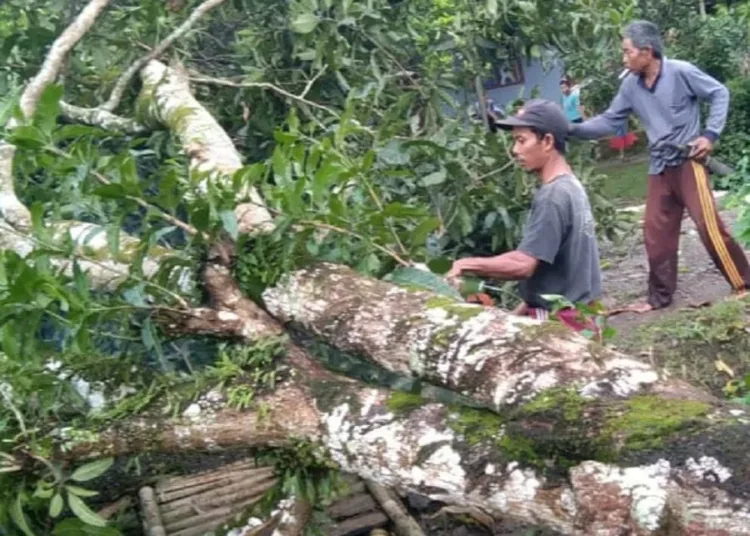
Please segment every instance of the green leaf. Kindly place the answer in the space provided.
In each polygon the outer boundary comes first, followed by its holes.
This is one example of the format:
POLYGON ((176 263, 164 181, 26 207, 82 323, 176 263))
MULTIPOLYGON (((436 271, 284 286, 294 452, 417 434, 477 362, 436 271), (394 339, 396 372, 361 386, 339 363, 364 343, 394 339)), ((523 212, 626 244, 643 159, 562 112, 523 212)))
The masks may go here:
POLYGON ((73 494, 68 494, 68 502, 71 509, 76 516, 84 523, 98 527, 105 527, 107 522, 101 517, 89 508, 81 498, 73 494))
POLYGON ((53 498, 49 506, 49 516, 53 518, 57 518, 63 510, 64 502, 62 497, 58 492, 53 498))
POLYGON ((5 95, 0 106, 0 127, 4 127, 13 115, 14 110, 18 103, 23 88, 19 86, 11 90, 9 94, 5 95))
POLYGON ((613 338, 617 333, 616 329, 610 326, 606 326, 602 333, 602 338, 606 340, 613 338))
POLYGON ((319 17, 312 13, 306 13, 299 15, 292 21, 291 26, 292 30, 297 33, 304 34, 310 33, 316 28, 320 21, 319 17))
POLYGON ((92 480, 98 477, 107 471, 112 465, 114 461, 113 458, 104 458, 86 464, 75 470, 71 476, 71 479, 77 482, 84 482, 92 480))
POLYGON ((75 125, 65 125, 55 130, 54 135, 55 140, 60 141, 77 138, 85 136, 94 136, 100 138, 111 136, 111 133, 103 129, 84 125, 77 124, 75 125))
POLYGON ((453 262, 449 258, 445 257, 439 257, 431 260, 427 262, 429 269, 433 272, 437 274, 444 274, 448 272, 452 266, 453 262))
POLYGON ((223 228, 229 235, 233 240, 237 240, 239 235, 238 224, 235 214, 233 210, 224 210, 220 212, 220 216, 222 223, 223 228))
POLYGON ((99 495, 99 492, 71 485, 66 485, 65 488, 71 493, 80 497, 93 497, 99 495))
POLYGON ((39 128, 42 132, 50 133, 55 127, 57 123, 57 118, 60 112, 60 103, 63 93, 63 87, 59 85, 51 84, 45 87, 35 110, 33 118, 33 124, 39 128))
POLYGON ((424 245, 430 233, 436 229, 440 225, 440 220, 437 218, 428 218, 423 221, 412 231, 411 236, 412 246, 420 247, 424 245))
POLYGON ((412 288, 418 288, 424 290, 433 292, 440 295, 453 298, 457 300, 462 300, 461 294, 439 275, 412 267, 399 267, 383 279, 385 279, 397 285, 412 288))
POLYGON ((112 183, 110 184, 102 185, 97 187, 92 190, 94 194, 100 197, 111 199, 121 199, 126 197, 127 193, 125 188, 122 184, 116 183, 112 183))
POLYGON ((23 511, 21 495, 20 493, 16 496, 16 500, 12 504, 9 510, 10 517, 19 529, 23 532, 25 536, 35 536, 34 532, 31 529, 23 511))
POLYGON ((379 160, 386 164, 395 166, 400 165, 407 165, 410 161, 410 156, 404 149, 403 145, 398 141, 392 140, 377 152, 377 156, 379 160))
POLYGON ((445 169, 441 169, 437 171, 429 174, 429 175, 422 177, 422 181, 425 186, 433 186, 441 184, 446 181, 446 173, 445 169))
POLYGON ((34 149, 38 149, 44 146, 46 142, 44 133, 34 126, 22 125, 13 129, 11 136, 11 142, 16 145, 34 149))
POLYGON ((122 536, 122 533, 113 527, 97 527, 83 523, 82 521, 76 518, 68 518, 56 524, 52 534, 55 536, 122 536))
POLYGON ((89 286, 86 275, 82 270, 78 261, 74 259, 73 269, 74 281, 76 289, 78 293, 84 299, 89 299, 89 286))

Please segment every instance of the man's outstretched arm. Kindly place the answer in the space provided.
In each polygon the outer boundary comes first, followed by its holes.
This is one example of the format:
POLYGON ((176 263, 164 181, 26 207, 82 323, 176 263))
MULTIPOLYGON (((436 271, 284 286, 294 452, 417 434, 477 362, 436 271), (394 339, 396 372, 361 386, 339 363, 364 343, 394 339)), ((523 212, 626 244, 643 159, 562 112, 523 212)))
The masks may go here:
POLYGON ((539 261, 535 258, 521 251, 516 250, 493 257, 474 257, 461 259, 455 262, 446 276, 450 278, 458 277, 467 274, 471 274, 488 278, 513 281, 528 279, 535 271, 539 261))
POLYGON ((582 139, 598 139, 615 133, 620 125, 625 121, 631 112, 631 108, 628 101, 623 94, 622 86, 612 101, 608 109, 600 115, 596 116, 591 119, 579 124, 571 124, 569 136, 582 139))

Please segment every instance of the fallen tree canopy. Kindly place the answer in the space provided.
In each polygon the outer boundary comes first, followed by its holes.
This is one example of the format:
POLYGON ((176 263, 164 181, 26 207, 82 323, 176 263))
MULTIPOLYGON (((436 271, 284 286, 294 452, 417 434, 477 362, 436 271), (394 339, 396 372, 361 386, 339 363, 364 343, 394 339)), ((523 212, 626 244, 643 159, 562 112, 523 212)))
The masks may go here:
MULTIPOLYGON (((69 120, 134 135, 162 128, 175 137, 190 172, 181 191, 192 211, 185 222, 127 183, 127 158, 108 176, 91 163, 92 177, 105 192, 172 227, 158 233, 128 234, 120 227, 72 220, 28 210, 16 194, 12 170, 18 152, 8 142, 0 155, 3 221, 0 229, 8 291, 3 308, 55 320, 75 334, 55 346, 45 346, 37 376, 58 386, 77 385, 84 409, 76 413, 57 407, 40 426, 26 427, 23 372, 11 327, 3 330, 4 365, 16 375, 0 384, 6 408, 18 429, 4 454, 1 479, 65 470, 91 460, 151 453, 220 452, 251 447, 270 449, 308 442, 339 469, 386 486, 569 534, 750 534, 750 474, 748 413, 692 386, 660 375, 653 367, 557 326, 514 316, 502 310, 463 303, 432 292, 396 285, 333 261, 319 250, 302 266, 261 253, 304 236, 307 250, 331 248, 331 234, 368 246, 367 263, 407 263, 406 235, 421 237, 418 224, 404 232, 393 205, 385 206, 368 180, 366 163, 355 165, 334 182, 307 188, 300 177, 316 147, 296 146, 271 158, 275 181, 288 180, 289 198, 275 190, 264 200, 257 167, 246 167, 232 139, 191 91, 185 68, 160 62, 152 51, 137 68, 142 81, 134 118, 113 115, 125 89, 119 81, 105 105, 87 109, 65 102, 58 109, 69 120), (126 369, 128 377, 154 357, 164 359, 158 336, 168 340, 200 337, 231 342, 235 358, 226 353, 186 383, 171 370, 161 370, 155 389, 139 393, 123 379, 117 400, 104 400, 116 390, 109 384, 94 404, 91 391, 126 369), (300 332, 333 351, 351 354, 389 372, 455 393, 455 398, 435 397, 429 389, 404 392, 347 378, 323 368, 313 346, 301 343, 300 332), (111 323, 124 315, 123 333, 139 332, 146 349, 130 363, 128 349, 117 358, 82 355, 84 350, 105 352, 88 340, 97 337, 124 339, 111 323), (347 226, 346 203, 372 203, 367 225, 380 225, 391 241, 384 245, 347 226), (321 210, 324 190, 337 193, 330 218, 313 221, 288 217, 302 199, 321 210), (184 232, 188 244, 158 242, 174 227, 184 232), (260 261, 275 276, 260 280, 260 261), (247 247, 255 256, 240 269, 247 247), (39 300, 39 309, 18 305, 39 300), (90 375, 84 395, 80 378, 90 375)), ((30 119, 45 87, 57 80, 64 60, 109 2, 93 0, 52 46, 41 71, 21 96, 23 119, 30 119)), ((334 155, 312 167, 333 174, 348 164, 341 140, 373 135, 365 127, 339 123, 326 143, 334 155)), ((21 529, 30 494, 26 487, 11 497, 19 506, 6 509, 21 529)), ((212 0, 204 3, 190 24, 223 2, 212 0)), ((305 101, 314 77, 296 99, 302 110, 311 113, 305 101)), ((296 116, 279 139, 299 131, 296 116)), ((301 523, 288 523, 281 531, 297 535, 301 523)), ((21 140, 19 125, 11 125, 11 139, 21 140)), ((444 223, 430 219, 424 228, 435 229, 444 223)), ((54 477, 59 490, 68 481, 54 477)), ((67 158, 59 147, 53 158, 67 158)), ((34 150, 49 151, 44 142, 34 150)))

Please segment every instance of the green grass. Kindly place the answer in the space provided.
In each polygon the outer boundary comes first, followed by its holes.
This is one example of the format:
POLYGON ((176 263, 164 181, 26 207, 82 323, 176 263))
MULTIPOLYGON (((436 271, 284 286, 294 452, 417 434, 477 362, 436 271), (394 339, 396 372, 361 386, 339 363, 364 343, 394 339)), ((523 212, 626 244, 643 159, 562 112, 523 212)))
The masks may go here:
MULTIPOLYGON (((614 342, 620 351, 633 356, 644 355, 659 369, 666 369, 670 375, 704 387, 720 397, 730 384, 731 376, 723 369, 724 365, 733 372, 735 381, 750 375, 750 339, 746 330, 750 321, 750 299, 720 301, 706 308, 685 310, 656 317, 650 322, 627 332, 619 333, 614 342)), ((744 390, 739 395, 747 394, 744 390)))
POLYGON ((603 185, 602 194, 617 206, 623 207, 633 205, 639 205, 645 203, 647 184, 648 161, 621 162, 611 160, 607 162, 603 162, 596 166, 596 172, 609 176, 603 185))

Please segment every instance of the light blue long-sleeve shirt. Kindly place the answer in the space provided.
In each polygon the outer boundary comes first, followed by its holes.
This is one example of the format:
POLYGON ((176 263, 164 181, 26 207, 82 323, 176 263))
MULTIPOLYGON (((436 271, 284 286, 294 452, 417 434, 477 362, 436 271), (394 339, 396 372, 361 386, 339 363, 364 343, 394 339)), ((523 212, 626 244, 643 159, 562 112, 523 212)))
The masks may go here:
POLYGON ((651 151, 649 174, 657 175, 667 166, 679 164, 683 158, 674 151, 653 148, 662 141, 682 146, 702 134, 715 142, 725 126, 729 103, 729 92, 725 86, 690 63, 662 58, 660 73, 653 88, 646 88, 640 75, 629 74, 622 82, 618 92, 605 112, 583 123, 571 125, 570 135, 581 139, 594 139, 613 134, 631 112, 638 117, 645 129, 651 151), (700 101, 709 101, 710 107, 705 129, 701 132, 700 121, 700 101))

